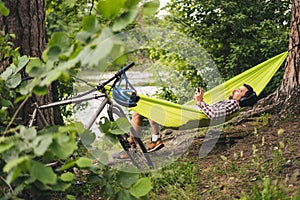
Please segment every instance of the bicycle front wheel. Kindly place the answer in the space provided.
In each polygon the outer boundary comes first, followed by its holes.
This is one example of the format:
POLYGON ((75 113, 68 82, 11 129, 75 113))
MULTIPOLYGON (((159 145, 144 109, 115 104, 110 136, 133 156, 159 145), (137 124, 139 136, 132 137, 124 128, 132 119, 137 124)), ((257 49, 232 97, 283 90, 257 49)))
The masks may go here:
POLYGON ((108 110, 108 114, 109 118, 111 121, 115 121, 119 118, 126 118, 126 116, 124 112, 120 106, 116 105, 111 105, 108 110))
MULTIPOLYGON (((130 150, 131 147, 127 139, 130 136, 126 133, 123 134, 125 135, 119 135, 118 138, 123 148, 128 154, 133 164, 139 169, 143 169, 144 168, 140 165, 143 165, 141 159, 137 158, 136 157, 135 159, 136 155, 134 156, 130 150)), ((149 154, 141 139, 136 133, 132 127, 131 130, 135 141, 139 146, 141 150, 142 156, 143 154, 146 160, 146 163, 143 164, 147 166, 151 168, 149 169, 153 169, 153 164, 149 156, 149 154)), ((108 115, 110 120, 113 121, 117 120, 119 118, 127 118, 124 112, 120 106, 116 105, 111 105, 109 109, 108 110, 108 115)))

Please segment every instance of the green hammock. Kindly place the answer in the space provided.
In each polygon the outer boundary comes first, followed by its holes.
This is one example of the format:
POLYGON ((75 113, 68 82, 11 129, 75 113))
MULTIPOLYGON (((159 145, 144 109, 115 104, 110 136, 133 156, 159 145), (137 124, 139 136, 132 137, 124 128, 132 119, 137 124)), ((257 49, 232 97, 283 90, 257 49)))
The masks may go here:
MULTIPOLYGON (((168 127, 180 127, 186 124, 191 121, 198 121, 199 124, 196 126, 206 126, 208 121, 208 117, 199 110, 195 108, 191 107, 191 105, 195 105, 195 101, 191 101, 183 105, 181 105, 164 100, 160 99, 152 98, 144 95, 140 95, 140 99, 137 106, 131 109, 134 111, 154 121, 163 126, 168 127)), ((204 93, 204 101, 209 104, 217 102, 224 99, 228 99, 229 95, 231 94, 232 90, 237 89, 245 83, 251 85, 254 89, 258 96, 260 94, 269 82, 281 65, 287 56, 288 52, 284 52, 236 76, 214 88, 204 93)))

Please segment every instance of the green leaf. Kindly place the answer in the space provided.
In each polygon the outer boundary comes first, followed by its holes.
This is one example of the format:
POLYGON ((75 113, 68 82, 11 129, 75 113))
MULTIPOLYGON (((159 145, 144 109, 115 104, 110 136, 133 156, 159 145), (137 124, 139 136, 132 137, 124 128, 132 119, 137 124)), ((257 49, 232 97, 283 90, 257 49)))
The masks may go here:
POLYGON ((136 200, 136 198, 130 194, 131 193, 127 190, 123 190, 119 191, 116 195, 116 200, 136 200))
POLYGON ((96 137, 95 133, 94 133, 90 131, 86 130, 85 132, 80 135, 81 142, 86 146, 89 146, 90 145, 95 141, 96 137))
POLYGON ((109 162, 109 157, 108 153, 100 149, 95 149, 97 150, 90 150, 91 155, 95 158, 101 163, 105 165, 109 162))
POLYGON ((39 96, 46 95, 48 92, 48 90, 46 86, 40 86, 38 85, 34 87, 33 90, 34 94, 35 94, 39 96))
POLYGON ((67 194, 69 195, 66 196, 67 200, 76 200, 76 197, 72 195, 67 194))
POLYGON ((63 171, 72 167, 76 164, 74 160, 69 160, 65 162, 63 166, 62 166, 58 169, 55 171, 63 171))
POLYGON ((36 138, 37 134, 37 132, 35 128, 33 127, 27 128, 23 126, 21 126, 20 129, 20 135, 28 141, 30 141, 36 138))
POLYGON ((117 176, 117 180, 120 185, 125 188, 129 188, 135 183, 139 180, 139 174, 135 173, 130 173, 120 172, 117 176))
POLYGON ((3 99, 0 99, 0 108, 1 106, 6 107, 13 107, 13 105, 11 101, 3 99))
POLYGON ((8 141, 0 143, 0 153, 2 153, 7 150, 14 146, 14 143, 11 141, 8 141))
POLYGON ((56 80, 61 76, 62 72, 58 70, 54 70, 50 71, 47 75, 47 77, 42 81, 41 85, 49 85, 54 81, 56 80))
POLYGON ((7 69, 6 67, 6 70, 1 74, 0 75, 1 79, 5 81, 12 75, 13 71, 9 66, 7 69))
POLYGON ((92 160, 88 158, 84 157, 80 157, 76 162, 77 166, 81 168, 86 168, 91 166, 92 162, 92 160))
POLYGON ((147 2, 143 4, 143 11, 142 11, 144 15, 149 16, 154 15, 157 11, 160 5, 160 4, 159 0, 152 0, 154 1, 147 2))
POLYGON ((58 59, 58 57, 62 51, 60 47, 58 46, 51 46, 47 51, 47 56, 49 60, 54 60, 58 59))
POLYGON ((99 122, 99 126, 100 130, 104 133, 108 133, 111 126, 111 122, 109 121, 107 117, 101 117, 99 122))
POLYGON ((26 72, 30 75, 28 76, 36 77, 40 76, 45 71, 44 64, 39 58, 31 58, 29 62, 26 67, 26 72))
POLYGON ((6 180, 8 183, 12 183, 19 175, 22 171, 21 168, 22 167, 17 167, 9 173, 6 178, 6 180))
POLYGON ((29 159, 29 157, 27 156, 22 156, 22 157, 15 159, 12 160, 8 162, 7 163, 4 167, 3 170, 3 172, 7 172, 7 173, 13 168, 24 162, 28 161, 29 159))
POLYGON ((22 81, 21 74, 19 73, 15 74, 14 74, 6 81, 6 85, 10 88, 12 89, 17 87, 21 82, 22 81))
POLYGON ((74 174, 70 172, 65 172, 67 173, 63 173, 59 178, 63 181, 66 182, 70 182, 74 180, 75 176, 74 174))
POLYGON ((95 33, 97 31, 98 27, 98 19, 97 21, 96 16, 92 15, 88 16, 86 16, 83 18, 82 25, 83 30, 86 31, 90 33, 95 33))
POLYGON ((61 32, 58 32, 54 33, 51 37, 51 38, 48 43, 49 47, 54 46, 60 47, 60 49, 64 49, 68 48, 71 44, 71 41, 67 34, 68 33, 61 32))
POLYGON ((110 131, 112 134, 117 135, 118 135, 130 132, 130 129, 131 125, 129 121, 125 118, 119 118, 114 122, 112 122, 113 125, 110 131))
POLYGON ((59 132, 62 133, 74 132, 79 133, 79 134, 84 132, 87 131, 84 127, 84 125, 80 122, 73 122, 71 123, 67 126, 60 126, 59 128, 59 132))
POLYGON ((47 167, 41 163, 37 162, 32 160, 30 163, 31 165, 29 170, 30 170, 31 175, 44 184, 56 184, 57 179, 56 175, 53 171, 52 168, 48 167, 47 167))
POLYGON ((126 26, 133 22, 135 19, 138 13, 138 10, 136 9, 132 10, 130 10, 127 12, 123 14, 119 17, 115 21, 112 27, 112 30, 116 32, 116 31, 120 31, 125 28, 126 28, 126 26))
POLYGON ((97 11, 104 17, 109 20, 112 19, 120 14, 122 8, 123 8, 125 1, 126 0, 99 0, 98 3, 97 7, 97 11))
POLYGON ((60 181, 59 180, 56 184, 51 186, 51 190, 56 191, 66 191, 72 184, 72 183, 60 181))
POLYGON ((103 67, 101 66, 103 65, 99 66, 99 62, 103 59, 106 59, 110 54, 112 48, 115 42, 116 43, 117 42, 110 28, 104 28, 101 33, 101 35, 94 40, 93 40, 91 44, 85 46, 80 52, 77 56, 76 61, 80 61, 83 66, 94 67, 103 67))
POLYGON ((8 16, 10 12, 10 11, 1 0, 0 2, 0 14, 4 16, 8 16))
POLYGON ((51 149, 58 157, 62 159, 66 159, 68 157, 77 149, 77 145, 76 145, 75 141, 68 137, 69 136, 59 134, 55 139, 51 145, 51 149))
POLYGON ((34 147, 34 151, 35 155, 40 156, 44 155, 44 154, 48 149, 52 142, 52 136, 48 134, 47 135, 43 135, 36 137, 34 141, 33 140, 34 147))
POLYGON ((136 9, 136 7, 140 1, 141 0, 127 0, 125 5, 127 9, 136 9))
POLYGON ((25 67, 25 65, 29 62, 29 58, 28 57, 24 55, 25 56, 23 56, 18 59, 18 63, 17 70, 14 72, 17 73, 18 72, 25 67))
POLYGON ((134 196, 138 198, 144 196, 150 192, 152 188, 152 186, 150 178, 145 178, 147 177, 139 179, 137 183, 136 182, 130 190, 130 193, 134 196))

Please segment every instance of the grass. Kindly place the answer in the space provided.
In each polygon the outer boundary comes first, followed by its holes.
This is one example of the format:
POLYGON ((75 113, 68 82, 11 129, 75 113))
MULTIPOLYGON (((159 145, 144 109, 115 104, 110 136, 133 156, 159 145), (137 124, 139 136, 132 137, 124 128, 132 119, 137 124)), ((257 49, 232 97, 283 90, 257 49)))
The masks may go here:
MULTIPOLYGON (((249 134, 232 146, 226 145, 227 149, 213 153, 202 159, 198 158, 196 154, 191 154, 196 146, 199 146, 196 141, 185 155, 175 163, 166 167, 160 171, 152 174, 153 186, 149 199, 228 199, 259 200, 263 199, 267 200, 278 199, 300 199, 300 172, 299 122, 297 118, 291 121, 282 122, 278 127, 270 127, 269 121, 270 115, 265 115, 251 124, 243 124, 241 131, 250 131, 254 134, 249 134)), ((233 126, 225 128, 233 132, 239 131, 238 127, 233 126)))

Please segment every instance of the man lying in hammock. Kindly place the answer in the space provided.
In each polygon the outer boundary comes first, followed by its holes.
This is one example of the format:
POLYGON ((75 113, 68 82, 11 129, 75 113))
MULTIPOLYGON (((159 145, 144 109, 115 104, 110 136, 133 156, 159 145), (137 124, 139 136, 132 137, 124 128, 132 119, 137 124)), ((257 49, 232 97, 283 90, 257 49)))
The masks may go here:
MULTIPOLYGON (((221 119, 229 116, 238 111, 243 107, 249 106, 253 106, 257 101, 257 96, 253 88, 249 85, 245 84, 236 90, 233 90, 228 100, 223 100, 210 105, 209 105, 203 101, 204 92, 199 88, 196 89, 194 96, 197 108, 201 110, 204 114, 208 116, 209 119, 214 120, 221 119)), ((149 121, 152 131, 152 135, 151 142, 149 148, 149 152, 152 152, 161 149, 164 145, 160 137, 159 130, 159 125, 155 122, 149 119, 149 121)), ((141 133, 142 122, 145 117, 135 112, 134 112, 132 116, 132 123, 131 123, 137 134, 141 133)), ((130 143, 133 149, 136 146, 133 137, 130 138, 130 143)), ((120 157, 128 158, 127 154, 120 157)))

